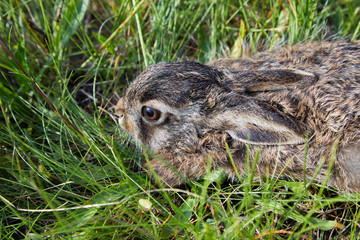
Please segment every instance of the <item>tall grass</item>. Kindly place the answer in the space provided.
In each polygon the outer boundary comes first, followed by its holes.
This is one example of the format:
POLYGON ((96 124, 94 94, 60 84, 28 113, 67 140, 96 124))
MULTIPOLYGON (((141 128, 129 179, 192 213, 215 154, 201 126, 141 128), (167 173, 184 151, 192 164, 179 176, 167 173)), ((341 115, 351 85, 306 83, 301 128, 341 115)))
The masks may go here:
POLYGON ((201 180, 180 189, 159 189, 153 186, 141 169, 141 162, 145 161, 132 142, 118 127, 112 116, 112 106, 121 95, 125 87, 138 73, 151 64, 162 61, 194 60, 204 62, 225 56, 239 57, 244 54, 251 54, 283 44, 322 39, 331 36, 359 39, 359 0, 323 1, 268 0, 262 1, 221 1, 167 0, 163 1, 133 0, 111 1, 65 0, 48 1, 32 0, 27 1, 12 0, 0 2, 0 34, 30 77, 25 75, 6 51, 0 46, 0 213, 0 239, 7 239, 125 239, 172 239, 176 238, 197 239, 282 239, 344 238, 356 239, 359 231, 358 225, 360 214, 357 195, 343 195, 333 190, 314 185, 305 188, 302 182, 267 179, 253 183, 251 174, 237 184, 226 182, 220 170, 211 172, 201 180), (45 92, 46 98, 36 91, 35 83, 45 92), (54 111, 44 99, 49 99, 59 112, 54 111))

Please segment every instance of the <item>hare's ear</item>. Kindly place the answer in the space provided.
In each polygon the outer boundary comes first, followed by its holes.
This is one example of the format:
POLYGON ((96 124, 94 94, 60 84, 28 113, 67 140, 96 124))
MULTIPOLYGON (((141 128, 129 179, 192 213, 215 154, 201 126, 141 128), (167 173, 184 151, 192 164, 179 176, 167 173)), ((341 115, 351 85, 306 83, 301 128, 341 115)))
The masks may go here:
POLYGON ((305 142, 305 137, 307 133, 311 134, 304 124, 291 116, 287 115, 266 103, 255 99, 239 96, 230 101, 231 106, 222 115, 226 123, 223 125, 227 126, 226 131, 235 140, 252 144, 266 145, 301 144, 305 142), (238 103, 235 107, 233 104, 234 100, 238 103))
POLYGON ((226 75, 230 78, 236 90, 240 92, 247 92, 252 93, 268 91, 274 91, 286 89, 293 88, 297 86, 307 86, 312 84, 318 80, 318 76, 312 73, 301 70, 293 69, 270 69, 266 70, 254 70, 232 71, 226 71, 226 75))

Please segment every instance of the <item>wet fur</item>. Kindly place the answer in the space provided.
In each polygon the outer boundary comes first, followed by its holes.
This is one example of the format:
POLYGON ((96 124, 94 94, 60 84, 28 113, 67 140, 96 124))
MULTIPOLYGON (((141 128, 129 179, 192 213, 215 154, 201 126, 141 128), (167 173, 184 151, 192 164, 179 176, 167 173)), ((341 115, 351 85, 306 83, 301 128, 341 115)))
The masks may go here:
MULTIPOLYGON (((260 149, 260 156, 256 169, 257 176, 265 176, 268 172, 303 179, 305 134, 310 136, 306 161, 306 177, 311 180, 322 159, 325 162, 315 180, 321 183, 325 178, 334 148, 334 144, 338 143, 329 184, 346 191, 360 191, 360 120, 360 42, 349 43, 341 41, 325 41, 290 46, 259 54, 251 58, 219 60, 207 66, 194 62, 172 63, 161 63, 150 66, 130 85, 123 99, 118 103, 117 113, 122 116, 122 125, 137 141, 147 145, 176 169, 184 176, 190 179, 197 179, 206 173, 207 163, 211 158, 213 168, 219 167, 225 169, 231 177, 235 177, 235 171, 232 166, 224 143, 228 144, 239 173, 243 175, 246 168, 246 141, 250 141, 250 162, 254 161, 256 151, 260 149), (162 112, 161 118, 155 122, 146 121, 140 112, 143 105, 154 107, 162 112)), ((181 184, 183 180, 159 160, 154 158, 151 162, 153 168, 163 181, 171 185, 181 184)))

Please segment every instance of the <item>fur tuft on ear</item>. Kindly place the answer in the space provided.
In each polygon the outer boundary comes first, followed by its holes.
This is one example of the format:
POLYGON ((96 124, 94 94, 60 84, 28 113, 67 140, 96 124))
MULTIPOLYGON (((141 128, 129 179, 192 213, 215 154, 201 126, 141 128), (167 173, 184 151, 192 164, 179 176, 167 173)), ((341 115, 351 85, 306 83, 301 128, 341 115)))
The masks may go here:
POLYGON ((279 109, 262 100, 258 99, 256 93, 292 89, 299 87, 309 86, 318 80, 318 76, 311 73, 295 69, 275 69, 251 71, 249 70, 235 71, 223 69, 228 85, 232 85, 232 93, 220 100, 221 109, 226 109, 216 117, 213 127, 217 124, 225 126, 226 131, 233 139, 243 142, 250 142, 251 144, 268 145, 291 144, 301 144, 305 142, 305 135, 310 130, 306 128, 305 124, 290 115, 286 114, 279 109))
POLYGON ((268 145, 291 144, 300 144, 304 143, 307 130, 304 124, 298 121, 291 116, 286 115, 277 109, 264 102, 259 100, 240 97, 237 97, 238 101, 238 106, 231 106, 230 111, 224 112, 227 117, 227 122, 231 127, 227 128, 226 132, 230 134, 232 138, 239 141, 253 144, 268 145))
POLYGON ((244 96, 241 94, 234 92, 222 100, 220 108, 225 110, 221 111, 214 111, 212 117, 208 117, 205 124, 212 129, 224 130, 235 140, 247 143, 259 145, 286 145, 303 144, 305 141, 305 137, 307 133, 312 134, 303 122, 290 115, 286 114, 280 110, 272 106, 268 103, 258 99, 256 97, 244 96))
POLYGON ((234 86, 236 91, 246 93, 273 91, 281 90, 286 89, 293 88, 300 85, 305 86, 312 84, 318 80, 318 76, 312 73, 301 70, 293 69, 271 69, 267 70, 259 70, 227 71, 229 70, 224 71, 226 75, 232 82, 234 86))

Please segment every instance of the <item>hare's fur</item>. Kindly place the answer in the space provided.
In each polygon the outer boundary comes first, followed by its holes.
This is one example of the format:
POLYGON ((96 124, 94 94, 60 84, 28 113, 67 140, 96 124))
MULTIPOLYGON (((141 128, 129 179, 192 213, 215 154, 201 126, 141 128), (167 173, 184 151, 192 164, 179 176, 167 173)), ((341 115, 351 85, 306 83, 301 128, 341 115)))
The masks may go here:
MULTIPOLYGON (((305 166, 307 180, 312 179, 320 163, 324 162, 314 180, 321 182, 325 179, 329 168, 329 164, 333 164, 328 184, 338 187, 345 191, 360 191, 360 42, 324 41, 279 48, 272 52, 261 53, 251 58, 219 60, 209 65, 190 62, 174 63, 161 63, 150 66, 128 88, 125 95, 117 105, 117 112, 121 117, 121 124, 136 140, 148 146, 187 178, 194 179, 201 177, 206 171, 209 158, 212 162, 212 168, 222 167, 231 177, 235 177, 235 171, 231 163, 225 146, 228 144, 238 172, 244 175, 246 167, 247 143, 249 147, 250 162, 254 161, 256 151, 260 149, 260 156, 256 168, 258 177, 273 173, 303 179, 305 166), (154 121, 147 120, 142 112, 144 106, 158 110, 161 115, 154 121), (306 161, 304 157, 306 133, 309 136, 306 161)), ((184 181, 161 161, 155 158, 151 162, 153 168, 163 181, 171 185, 179 185, 184 181)))

